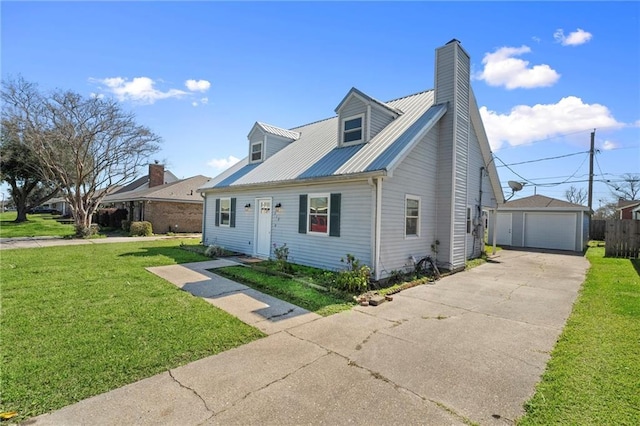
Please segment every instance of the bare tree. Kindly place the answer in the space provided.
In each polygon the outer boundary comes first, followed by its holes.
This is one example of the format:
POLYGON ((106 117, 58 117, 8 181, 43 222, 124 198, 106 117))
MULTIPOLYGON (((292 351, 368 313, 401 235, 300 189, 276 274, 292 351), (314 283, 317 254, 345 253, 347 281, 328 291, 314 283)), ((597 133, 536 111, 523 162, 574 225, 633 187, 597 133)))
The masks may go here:
POLYGON ((568 202, 576 204, 584 205, 587 199, 587 191, 583 188, 576 188, 573 184, 571 187, 565 191, 565 197, 568 202))
POLYGON ((39 93, 35 85, 21 80, 3 82, 3 122, 14 126, 13 131, 21 135, 20 139, 39 159, 40 172, 48 179, 59 184, 61 192, 69 203, 74 217, 77 236, 83 236, 90 233, 91 218, 103 198, 111 192, 115 186, 128 183, 138 175, 141 167, 147 164, 148 157, 159 150, 160 137, 151 132, 148 128, 136 124, 134 115, 123 111, 115 100, 86 97, 70 91, 58 91, 46 96, 39 93))
POLYGON ((612 184, 612 193, 618 198, 626 200, 637 200, 640 195, 640 174, 626 173, 621 176, 623 181, 623 182, 616 185, 612 184))

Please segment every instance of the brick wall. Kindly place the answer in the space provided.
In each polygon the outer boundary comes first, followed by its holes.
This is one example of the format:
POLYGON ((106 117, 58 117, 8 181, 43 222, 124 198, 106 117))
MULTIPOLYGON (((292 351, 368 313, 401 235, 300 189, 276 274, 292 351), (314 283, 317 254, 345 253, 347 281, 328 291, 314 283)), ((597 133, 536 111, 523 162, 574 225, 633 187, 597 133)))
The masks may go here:
POLYGON ((202 228, 203 204, 159 202, 150 202, 145 205, 145 220, 152 223, 154 233, 161 234, 169 232, 185 232, 200 233, 202 228), (178 225, 176 229, 175 225, 178 225))
POLYGON ((149 188, 165 184, 164 183, 164 165, 158 164, 149 164, 149 188))

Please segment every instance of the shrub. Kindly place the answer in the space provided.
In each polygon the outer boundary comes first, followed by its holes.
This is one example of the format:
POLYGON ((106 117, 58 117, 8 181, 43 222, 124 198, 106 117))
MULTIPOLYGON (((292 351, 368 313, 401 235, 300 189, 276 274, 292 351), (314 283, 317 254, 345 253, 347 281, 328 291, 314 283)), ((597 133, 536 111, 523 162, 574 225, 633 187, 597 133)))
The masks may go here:
POLYGON ((86 227, 79 225, 75 225, 74 227, 76 236, 82 238, 89 238, 98 234, 100 229, 99 225, 94 223, 89 226, 90 227, 86 227))
POLYGON ((152 228, 152 224, 147 221, 142 221, 140 222, 131 222, 129 232, 130 236, 151 236, 153 233, 152 228))
POLYGON ((288 263, 289 249, 286 245, 286 243, 279 247, 274 243, 274 254, 276 258, 276 269, 282 272, 289 273, 293 271, 293 267, 288 263))
MULTIPOLYGON (((361 293, 367 291, 369 287, 370 269, 367 265, 360 265, 360 261, 351 254, 347 254, 346 257, 347 269, 338 272, 335 278, 335 287, 339 290, 351 293, 361 293)), ((346 262, 343 257, 340 262, 346 262)))
POLYGON ((204 253, 204 255, 211 258, 215 258, 223 255, 225 251, 224 250, 221 246, 215 245, 211 245, 209 246, 208 246, 204 253))
POLYGON ((121 227, 125 232, 129 232, 130 231, 131 221, 127 220, 123 220, 121 223, 121 227))

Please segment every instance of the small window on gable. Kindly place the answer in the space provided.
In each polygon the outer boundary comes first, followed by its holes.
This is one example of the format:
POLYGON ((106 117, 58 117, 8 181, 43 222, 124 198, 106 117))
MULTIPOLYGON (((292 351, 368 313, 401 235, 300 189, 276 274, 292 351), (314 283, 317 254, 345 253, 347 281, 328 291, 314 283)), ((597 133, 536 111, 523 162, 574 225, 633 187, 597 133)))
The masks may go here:
POLYGON ((256 143, 251 144, 251 162, 258 162, 262 160, 263 156, 262 148, 264 143, 260 142, 256 142, 256 143))
POLYGON ((420 198, 415 196, 407 195, 405 199, 405 237, 415 237, 419 236, 420 210, 420 198))
POLYGON ((342 120, 342 140, 343 144, 355 144, 363 141, 363 130, 364 114, 361 114, 357 116, 348 117, 342 120))

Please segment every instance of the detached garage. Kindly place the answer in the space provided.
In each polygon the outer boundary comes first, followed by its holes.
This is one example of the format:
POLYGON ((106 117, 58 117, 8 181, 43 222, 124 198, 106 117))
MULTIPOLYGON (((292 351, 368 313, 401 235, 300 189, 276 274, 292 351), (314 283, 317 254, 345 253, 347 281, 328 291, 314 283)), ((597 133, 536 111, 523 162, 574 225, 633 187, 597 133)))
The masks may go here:
POLYGON ((535 195, 505 203, 498 208, 496 220, 496 240, 498 245, 506 246, 576 251, 582 251, 588 242, 588 207, 540 195, 535 195))

